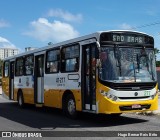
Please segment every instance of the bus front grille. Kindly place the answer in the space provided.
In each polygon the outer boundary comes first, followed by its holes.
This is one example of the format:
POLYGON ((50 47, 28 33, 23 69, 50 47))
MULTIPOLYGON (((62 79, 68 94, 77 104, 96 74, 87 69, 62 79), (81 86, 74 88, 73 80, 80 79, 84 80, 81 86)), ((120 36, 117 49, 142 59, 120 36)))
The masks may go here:
POLYGON ((113 83, 109 85, 112 89, 120 91, 137 91, 146 90, 150 90, 154 88, 155 88, 156 84, 156 82, 148 82, 150 83, 141 82, 143 83, 139 82, 140 83, 136 82, 134 83, 113 83))
POLYGON ((128 91, 133 90, 131 91, 144 90, 150 90, 154 88, 156 86, 152 85, 148 85, 146 86, 114 86, 114 89, 116 90, 123 91, 121 90, 125 91, 128 91))

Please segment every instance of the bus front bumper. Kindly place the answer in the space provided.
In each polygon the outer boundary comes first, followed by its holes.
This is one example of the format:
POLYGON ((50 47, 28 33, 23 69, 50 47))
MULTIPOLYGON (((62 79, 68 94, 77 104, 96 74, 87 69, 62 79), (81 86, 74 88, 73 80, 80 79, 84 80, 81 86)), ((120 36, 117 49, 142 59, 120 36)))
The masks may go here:
POLYGON ((130 101, 114 101, 110 100, 104 96, 102 96, 98 102, 97 109, 98 109, 97 112, 99 113, 106 114, 123 113, 136 112, 153 111, 158 109, 158 95, 156 95, 154 99, 150 100, 146 100, 130 101))

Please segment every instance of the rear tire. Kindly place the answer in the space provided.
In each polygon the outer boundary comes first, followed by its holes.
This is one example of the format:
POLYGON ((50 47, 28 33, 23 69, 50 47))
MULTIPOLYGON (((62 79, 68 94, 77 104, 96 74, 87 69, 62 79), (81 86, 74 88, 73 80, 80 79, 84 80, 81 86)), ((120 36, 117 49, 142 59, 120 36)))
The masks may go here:
POLYGON ((23 95, 21 91, 19 91, 18 94, 18 104, 22 109, 24 106, 24 100, 23 95))
POLYGON ((66 116, 70 118, 75 119, 77 117, 76 104, 75 100, 72 94, 71 94, 67 95, 67 96, 65 100, 63 109, 66 116))

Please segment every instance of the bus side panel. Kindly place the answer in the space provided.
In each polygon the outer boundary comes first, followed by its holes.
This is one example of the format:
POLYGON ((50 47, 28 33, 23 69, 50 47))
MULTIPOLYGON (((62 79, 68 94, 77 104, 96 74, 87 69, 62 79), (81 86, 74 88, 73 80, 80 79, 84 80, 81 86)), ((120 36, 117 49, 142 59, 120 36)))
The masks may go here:
MULTIPOLYGON (((45 90, 44 99, 44 105, 49 107, 62 108, 62 98, 65 91, 66 90, 58 90, 50 89, 46 91, 45 90)), ((81 111, 82 110, 81 99, 81 95, 80 90, 71 90, 72 94, 73 93, 76 103, 76 109, 77 111, 81 111)))
POLYGON ((19 90, 21 89, 23 94, 24 102, 25 103, 34 104, 34 89, 32 88, 23 88, 25 89, 21 88, 23 89, 19 88, 14 88, 14 99, 12 100, 17 101, 17 96, 19 95, 17 95, 19 90))
POLYGON ((76 110, 78 111, 82 111, 82 101, 81 98, 82 100, 81 95, 81 90, 75 90, 73 91, 72 89, 72 92, 74 96, 76 103, 76 110))
POLYGON ((5 95, 9 98, 9 77, 3 77, 2 80, 2 90, 5 95))
POLYGON ((78 110, 82 110, 81 107, 81 96, 79 83, 80 81, 79 75, 78 73, 74 73, 74 75, 72 76, 71 74, 70 78, 68 73, 62 73, 64 74, 58 73, 55 74, 45 74, 44 77, 44 91, 45 89, 44 98, 44 105, 47 106, 59 108, 62 108, 62 100, 63 94, 64 94, 66 90, 68 90, 72 92, 75 98, 76 104, 76 109, 78 110), (74 76, 78 79, 71 79, 75 77, 72 77, 74 76))
POLYGON ((17 95, 19 90, 22 90, 24 101, 26 103, 34 104, 34 91, 33 84, 33 80, 32 76, 18 76, 14 78, 14 98, 15 102, 17 99, 17 95))
POLYGON ((60 94, 59 96, 59 90, 49 89, 50 90, 45 90, 44 97, 44 106, 53 107, 60 108, 59 101, 60 103, 59 98, 60 94))
POLYGON ((25 103, 34 104, 34 89, 32 88, 24 88, 22 89, 24 100, 25 103))

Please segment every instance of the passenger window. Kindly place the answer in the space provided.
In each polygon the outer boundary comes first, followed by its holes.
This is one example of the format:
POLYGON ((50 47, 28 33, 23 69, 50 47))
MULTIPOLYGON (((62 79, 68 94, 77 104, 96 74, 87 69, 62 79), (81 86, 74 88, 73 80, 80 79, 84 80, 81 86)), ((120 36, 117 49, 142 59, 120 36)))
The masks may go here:
POLYGON ((51 50, 47 52, 46 59, 46 73, 49 73, 47 74, 52 73, 57 73, 59 69, 59 58, 60 50, 58 49, 54 50, 51 50))
POLYGON ((9 62, 7 61, 5 62, 4 63, 4 77, 8 77, 9 75, 9 62))
POLYGON ((21 57, 22 58, 18 58, 16 61, 16 66, 15 73, 16 71, 15 75, 18 76, 22 76, 23 74, 23 66, 24 68, 23 58, 21 57))
POLYGON ((61 59, 61 71, 64 72, 77 72, 79 69, 79 53, 80 53, 79 49, 79 45, 77 44, 75 45, 70 46, 66 47, 63 47, 61 53, 62 58, 61 59))
POLYGON ((23 74, 28 75, 32 75, 33 74, 33 70, 34 60, 33 55, 29 55, 31 56, 26 56, 25 59, 25 73, 23 74))

